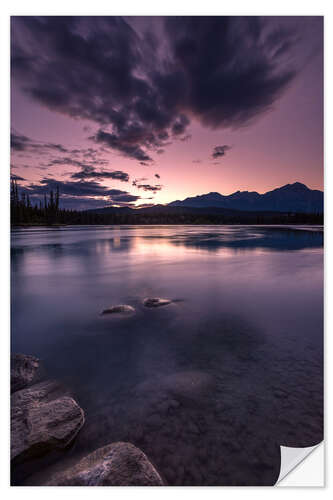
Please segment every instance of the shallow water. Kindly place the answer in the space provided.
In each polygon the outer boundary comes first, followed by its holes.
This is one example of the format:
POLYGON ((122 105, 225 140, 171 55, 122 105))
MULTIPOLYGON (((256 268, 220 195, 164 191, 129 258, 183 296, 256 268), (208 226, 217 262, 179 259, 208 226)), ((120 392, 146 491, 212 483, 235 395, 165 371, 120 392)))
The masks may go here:
POLYGON ((122 226, 116 227, 74 227, 17 229, 12 232, 12 350, 42 357, 50 374, 65 381, 86 413, 86 422, 74 445, 51 466, 44 460, 38 462, 29 477, 25 479, 26 484, 40 484, 56 470, 83 454, 114 441, 128 441, 142 448, 169 485, 269 485, 275 483, 279 474, 280 460, 279 446, 312 446, 323 439, 322 377, 323 283, 323 232, 317 227, 209 226, 122 226), (100 316, 102 310, 116 304, 127 304, 135 307, 135 314, 100 316), (175 299, 174 303, 158 308, 145 308, 142 302, 147 296, 175 299))

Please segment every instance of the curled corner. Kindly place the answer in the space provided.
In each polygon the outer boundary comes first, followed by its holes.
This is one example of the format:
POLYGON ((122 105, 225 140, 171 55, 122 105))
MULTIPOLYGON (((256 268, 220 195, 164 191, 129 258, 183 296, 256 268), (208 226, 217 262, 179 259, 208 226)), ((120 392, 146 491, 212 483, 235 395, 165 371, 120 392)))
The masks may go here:
POLYGON ((292 447, 280 446, 281 458, 280 474, 276 483, 277 484, 280 482, 294 469, 311 453, 321 444, 319 443, 313 446, 301 448, 297 447, 292 447))

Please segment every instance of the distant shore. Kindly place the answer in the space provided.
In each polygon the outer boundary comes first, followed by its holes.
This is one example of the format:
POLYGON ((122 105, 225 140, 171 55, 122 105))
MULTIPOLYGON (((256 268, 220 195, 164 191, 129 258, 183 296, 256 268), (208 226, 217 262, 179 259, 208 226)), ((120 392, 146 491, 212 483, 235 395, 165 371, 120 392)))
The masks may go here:
POLYGON ((99 223, 82 223, 54 224, 50 224, 41 222, 39 223, 29 223, 11 224, 11 229, 19 228, 40 227, 50 227, 57 228, 76 226, 125 226, 129 225, 148 226, 162 225, 169 226, 198 226, 202 225, 207 226, 226 225, 235 226, 239 225, 246 226, 267 226, 265 225, 274 226, 295 226, 299 225, 308 226, 318 226, 318 228, 323 227, 323 222, 316 223, 314 222, 264 222, 260 223, 240 222, 229 223, 201 222, 179 222, 175 223, 165 222, 150 222, 144 223, 140 222, 118 223, 109 223, 105 222, 99 223))

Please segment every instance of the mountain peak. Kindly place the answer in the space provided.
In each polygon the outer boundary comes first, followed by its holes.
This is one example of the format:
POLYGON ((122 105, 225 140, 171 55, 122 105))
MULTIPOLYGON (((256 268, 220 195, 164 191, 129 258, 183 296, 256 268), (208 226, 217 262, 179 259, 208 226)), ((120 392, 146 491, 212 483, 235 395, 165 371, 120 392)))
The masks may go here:
POLYGON ((294 182, 296 183, 288 184, 276 189, 279 190, 286 189, 300 191, 311 191, 305 184, 298 182, 294 182))
POLYGON ((294 183, 285 185, 262 194, 256 192, 242 191, 237 191, 229 195, 223 195, 217 192, 212 192, 193 197, 189 197, 182 201, 177 200, 168 205, 173 206, 199 208, 225 208, 248 211, 272 211, 287 212, 310 213, 323 213, 323 191, 312 190, 305 185, 299 182, 294 183))

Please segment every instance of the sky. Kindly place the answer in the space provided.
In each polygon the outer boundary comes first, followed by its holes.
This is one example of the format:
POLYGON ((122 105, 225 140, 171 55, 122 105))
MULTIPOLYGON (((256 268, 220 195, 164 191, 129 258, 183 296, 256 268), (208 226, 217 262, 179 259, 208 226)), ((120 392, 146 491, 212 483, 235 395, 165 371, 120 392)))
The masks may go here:
POLYGON ((62 207, 80 210, 106 206, 142 206, 169 202, 213 191, 227 195, 239 190, 265 192, 289 183, 301 182, 313 189, 323 189, 323 19, 318 17, 49 17, 13 16, 11 20, 11 175, 34 202, 59 186, 62 207))

